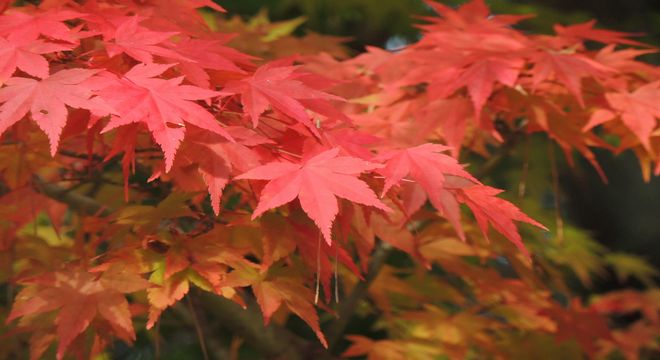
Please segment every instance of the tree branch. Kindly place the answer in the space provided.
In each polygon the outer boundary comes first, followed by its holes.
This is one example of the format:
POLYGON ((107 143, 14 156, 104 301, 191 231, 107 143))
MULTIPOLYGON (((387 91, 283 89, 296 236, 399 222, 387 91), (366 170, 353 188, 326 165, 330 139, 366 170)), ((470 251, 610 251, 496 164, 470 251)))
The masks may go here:
POLYGON ((261 312, 256 302, 250 299, 246 310, 234 302, 223 297, 204 292, 200 297, 200 301, 214 316, 225 327, 241 337, 256 350, 268 358, 288 360, 302 360, 306 359, 329 360, 334 358, 329 352, 325 350, 315 341, 308 341, 290 332, 286 329, 272 324, 265 326, 261 312))
POLYGON ((504 138, 503 144, 497 148, 497 152, 491 156, 476 170, 472 173, 478 180, 488 175, 499 166, 501 162, 508 158, 517 145, 525 136, 525 134, 521 128, 514 129, 510 129, 497 120, 495 125, 499 132, 504 138))
MULTIPOLYGON (((201 323, 203 322, 196 316, 195 309, 190 307, 186 308, 181 302, 175 304, 171 307, 174 312, 181 321, 187 326, 195 327, 201 346, 207 347, 208 353, 210 358, 216 360, 226 360, 230 359, 229 350, 215 337, 209 336, 212 332, 210 328, 201 323), (208 336, 208 338, 203 338, 204 334, 208 336), (203 341, 205 345, 201 344, 203 341)), ((189 293, 186 297, 189 304, 194 300, 197 303, 198 298, 192 299, 193 294, 189 293)))
POLYGON ((38 177, 35 177, 33 181, 34 185, 39 192, 58 201, 66 204, 74 210, 89 215, 93 215, 108 216, 113 211, 105 206, 99 203, 94 199, 59 186, 55 184, 45 182, 38 177))
POLYGON ((334 352, 350 320, 353 316, 356 308, 359 303, 367 294, 368 289, 382 268, 391 249, 390 245, 381 241, 376 246, 369 265, 365 280, 357 283, 347 298, 340 305, 338 313, 338 317, 330 326, 327 331, 328 342, 330 353, 334 352))

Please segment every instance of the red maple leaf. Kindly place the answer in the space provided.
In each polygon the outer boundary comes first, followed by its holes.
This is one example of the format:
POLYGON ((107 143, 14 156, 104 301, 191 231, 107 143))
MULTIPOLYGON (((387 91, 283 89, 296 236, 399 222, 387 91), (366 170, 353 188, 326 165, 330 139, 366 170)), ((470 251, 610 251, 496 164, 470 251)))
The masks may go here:
POLYGON ((67 120, 67 105, 74 108, 87 109, 100 116, 106 115, 114 111, 100 99, 93 96, 93 86, 87 83, 98 71, 82 69, 69 69, 60 71, 42 80, 37 80, 29 78, 17 77, 10 78, 6 83, 6 87, 0 89, 0 117, 0 134, 15 123, 22 119, 29 112, 32 118, 49 137, 51 154, 54 155, 57 150, 60 134, 67 120))
POLYGON ((601 64, 582 54, 575 54, 550 51, 539 51, 532 56, 533 62, 535 63, 531 71, 533 86, 536 87, 545 80, 553 79, 563 84, 567 89, 578 101, 580 105, 584 107, 584 101, 582 96, 581 81, 583 77, 591 77, 598 78, 612 72, 613 70, 601 64))
POLYGON ((465 3, 456 10, 451 7, 432 0, 424 0, 425 4, 441 16, 441 18, 435 17, 425 17, 424 19, 433 24, 418 26, 423 29, 439 31, 446 30, 456 30, 481 31, 485 33, 502 32, 508 32, 511 25, 534 15, 493 15, 484 1, 480 0, 469 1, 465 3))
POLYGON ((183 12, 193 10, 200 8, 207 7, 220 12, 226 12, 226 10, 215 2, 211 0, 149 0, 144 2, 153 4, 153 6, 162 8, 167 9, 179 9, 183 12))
MULTIPOLYGON (((190 61, 180 60, 178 67, 190 82, 198 86, 206 88, 210 88, 210 78, 205 69, 233 72, 244 74, 244 70, 237 66, 237 63, 242 64, 248 63, 252 57, 227 46, 222 46, 223 42, 215 40, 214 41, 189 38, 176 43, 174 50, 190 58, 195 59, 190 61)), ((225 42, 232 38, 226 37, 225 42)))
POLYGON ((107 74, 105 86, 98 94, 118 111, 118 115, 113 116, 102 132, 131 123, 145 123, 151 132, 154 139, 161 147, 165 155, 166 172, 171 168, 177 148, 184 137, 185 129, 184 121, 204 129, 211 131, 231 140, 231 136, 222 127, 212 114, 193 101, 207 99, 221 95, 221 93, 189 85, 181 85, 183 77, 171 79, 156 78, 174 65, 163 64, 138 64, 118 79, 111 74, 107 74))
POLYGON ((518 231, 514 221, 526 222, 547 231, 546 227, 526 215, 510 202, 495 196, 503 191, 498 189, 479 184, 477 185, 461 188, 461 199, 472 211, 483 234, 487 237, 489 224, 508 239, 524 254, 529 258, 529 253, 522 242, 521 236, 518 231))
POLYGON ((229 82, 223 91, 228 93, 241 95, 241 102, 245 111, 251 119, 255 128, 258 124, 260 115, 268 109, 269 105, 286 115, 305 125, 315 133, 317 132, 305 107, 300 100, 343 100, 342 98, 317 90, 301 81, 301 74, 294 72, 298 68, 294 66, 281 66, 279 62, 274 62, 259 67, 253 75, 242 80, 229 82))
POLYGON ((620 115, 623 122, 637 137, 645 148, 651 149, 650 140, 651 134, 657 126, 657 118, 660 118, 660 104, 658 100, 660 97, 660 80, 640 87, 632 92, 626 92, 608 93, 605 95, 608 103, 620 115))
POLYGON ((434 144, 424 144, 416 147, 394 151, 381 155, 377 159, 386 161, 385 167, 380 171, 386 178, 382 194, 384 196, 391 187, 410 175, 415 182, 424 189, 434 207, 444 215, 452 224, 461 238, 465 239, 460 220, 460 212, 459 205, 454 195, 450 192, 446 183, 448 175, 465 179, 467 184, 479 182, 462 168, 455 158, 441 153, 451 148, 442 145, 434 144))
POLYGON ((600 29, 593 29, 596 22, 594 19, 586 22, 578 24, 574 24, 569 26, 563 26, 559 24, 554 25, 554 29, 557 34, 568 39, 575 41, 591 40, 607 44, 623 44, 637 46, 642 46, 645 44, 626 38, 633 36, 639 36, 642 34, 632 33, 628 33, 616 31, 600 29))
POLYGON ((439 99, 425 104, 420 113, 420 118, 421 128, 419 132, 419 139, 424 139, 437 128, 441 129, 442 136, 446 144, 450 146, 452 156, 458 158, 465 135, 468 123, 468 119, 472 116, 472 107, 470 103, 466 98, 458 96, 447 99, 439 99), (437 115, 442 113, 442 118, 437 115))
POLYGON ((141 62, 146 63, 152 63, 154 54, 165 58, 192 61, 184 56, 164 46, 166 45, 171 37, 178 34, 177 32, 163 32, 153 31, 138 25, 140 19, 136 16, 123 19, 118 25, 114 34, 106 34, 106 50, 109 56, 111 57, 124 53, 141 62))
POLYGON ((46 78, 49 74, 49 64, 47 60, 40 55, 60 51, 71 50, 74 46, 66 44, 59 44, 37 40, 28 39, 11 36, 4 38, 0 36, 0 85, 15 73, 16 67, 30 75, 40 78, 46 78))
MULTIPOLYGON (((220 201, 224 188, 230 180, 230 174, 244 172, 258 165, 259 159, 255 152, 243 145, 258 140, 250 139, 253 130, 241 127, 228 127, 227 129, 238 142, 230 142, 216 134, 210 133, 192 126, 189 130, 190 138, 178 151, 173 168, 169 173, 175 184, 185 191, 199 191, 206 188, 209 193, 213 210, 217 216, 220 212, 220 201), (205 185, 202 189, 199 185, 205 185)), ((162 175, 162 170, 156 170, 150 179, 154 179, 162 175)))
POLYGON ((85 14, 69 10, 53 10, 45 12, 33 14, 28 14, 21 12, 16 12, 6 13, 0 17, 0 35, 5 36, 10 35, 17 36, 24 39, 36 40, 41 35, 51 38, 77 44, 79 38, 78 34, 70 29, 64 22, 65 21, 83 17, 85 14))
POLYGON ((317 224, 328 244, 332 244, 331 233, 331 226, 339 210, 336 197, 340 197, 360 204, 373 206, 382 210, 389 211, 388 207, 380 201, 366 183, 356 177, 361 173, 379 168, 381 165, 348 156, 339 156, 339 148, 335 148, 319 154, 301 163, 283 162, 273 162, 253 169, 235 178, 238 179, 247 179, 270 180, 261 193, 258 205, 252 216, 253 220, 267 210, 280 206, 298 198, 305 213, 317 224))
POLYGON ((494 56, 481 59, 470 65, 461 75, 457 77, 453 83, 453 88, 467 87, 467 89, 474 106, 476 120, 480 119, 481 110, 489 97, 492 93, 496 81, 510 87, 514 86, 525 63, 521 58, 501 56, 494 56))

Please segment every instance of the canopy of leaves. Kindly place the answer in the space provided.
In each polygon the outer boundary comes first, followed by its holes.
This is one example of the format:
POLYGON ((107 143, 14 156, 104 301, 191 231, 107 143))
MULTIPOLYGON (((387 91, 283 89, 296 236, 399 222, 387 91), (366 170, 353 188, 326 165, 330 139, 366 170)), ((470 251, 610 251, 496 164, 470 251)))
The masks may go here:
POLYGON ((481 179, 521 138, 545 140, 551 161, 556 143, 570 160, 575 150, 599 168, 591 148, 634 149, 646 170, 660 173, 659 101, 660 69, 634 59, 652 50, 625 34, 597 29, 591 23, 557 27, 555 35, 531 35, 514 27, 526 16, 493 15, 482 0, 473 0, 458 8, 427 2, 437 15, 425 19, 421 40, 395 52, 372 47, 352 58, 337 39, 320 35, 290 36, 301 20, 273 25, 263 16, 252 22, 221 16, 222 8, 209 1, 148 0, 58 1, 0 7, 0 278, 8 292, 0 356, 18 356, 27 345, 31 358, 109 356, 117 339, 130 344, 149 338, 158 357, 172 322, 194 327, 204 358, 211 351, 289 358, 293 352, 361 356, 372 359, 525 358, 530 352, 554 358, 602 357, 617 353, 632 358, 658 348, 659 323, 655 270, 639 258, 608 252, 581 234, 538 208, 543 191, 520 191, 519 205, 481 179), (637 279, 645 285, 645 291, 618 291, 584 302, 568 281, 573 275, 588 288, 592 276, 606 273, 609 266, 620 280, 637 279), (462 163, 466 154, 487 159, 471 174, 462 163), (346 326, 351 318, 364 320, 368 329, 356 334, 346 326), (608 321, 629 313, 640 314, 622 324, 608 321), (231 335, 211 334, 217 325, 231 328, 231 335), (294 313, 308 327, 295 327, 294 313))

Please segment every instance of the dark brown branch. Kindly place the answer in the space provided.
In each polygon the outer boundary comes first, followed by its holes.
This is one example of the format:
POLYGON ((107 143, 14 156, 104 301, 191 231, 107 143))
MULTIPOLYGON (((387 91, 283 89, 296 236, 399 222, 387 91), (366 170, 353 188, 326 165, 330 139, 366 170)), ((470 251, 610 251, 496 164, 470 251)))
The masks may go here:
POLYGON ((200 322, 198 318, 190 296, 186 297, 187 306, 193 322, 203 355, 204 360, 210 360, 207 350, 206 341, 205 342, 204 332, 201 326, 200 322))
MULTIPOLYGON (((194 306, 188 305, 187 308, 180 302, 175 304, 171 307, 175 315, 187 326, 194 326, 206 359, 223 360, 230 359, 229 351, 225 345, 216 337, 212 336, 205 337, 204 334, 212 334, 211 329, 198 317, 194 306)), ((198 297, 189 293, 186 297, 186 301, 191 305, 193 301, 197 304, 198 297)))
POLYGON ((251 305, 245 310, 234 302, 222 297, 205 292, 199 299, 203 305, 223 326, 242 338, 257 351, 269 358, 288 359, 293 360, 304 359, 304 349, 309 349, 310 344, 306 341, 297 337, 284 329, 276 327, 272 325, 264 326, 263 318, 255 303, 251 305))
POLYGON ((384 264, 386 259, 390 252, 391 246, 386 243, 381 241, 377 245, 371 258, 365 280, 357 283, 350 293, 340 304, 338 312, 338 318, 329 326, 327 333, 329 348, 331 353, 335 350, 350 320, 354 314, 356 308, 359 303, 367 294, 368 289, 373 281, 377 276, 384 264))
POLYGON ((511 153, 516 145, 516 141, 508 141, 498 148, 497 152, 487 159, 478 169, 473 172, 473 174, 477 179, 481 179, 488 175, 498 167, 511 153))
POLYGON ((504 139, 502 145, 498 147, 496 153, 489 157, 478 169, 473 172, 473 174, 478 180, 488 175, 498 167, 511 153, 522 139, 526 136, 522 129, 523 128, 510 129, 500 121, 496 121, 496 127, 504 139))
POLYGON ((70 206, 74 210, 89 215, 93 215, 108 216, 112 211, 107 207, 99 203, 94 199, 59 186, 55 184, 45 182, 36 176, 33 181, 35 186, 38 191, 45 195, 70 206))

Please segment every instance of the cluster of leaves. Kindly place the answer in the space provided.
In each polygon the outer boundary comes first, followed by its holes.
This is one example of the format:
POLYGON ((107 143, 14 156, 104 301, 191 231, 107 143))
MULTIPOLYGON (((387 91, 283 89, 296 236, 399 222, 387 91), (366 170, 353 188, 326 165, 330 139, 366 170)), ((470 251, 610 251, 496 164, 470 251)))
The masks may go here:
POLYGON ((192 286, 243 305, 255 298, 267 323, 279 313, 293 312, 307 323, 323 346, 336 346, 337 338, 325 339, 314 303, 331 303, 334 285, 337 295, 363 279, 375 248, 392 247, 413 258, 415 266, 385 265, 371 287, 366 311, 380 315, 374 327, 388 334, 382 341, 354 335, 345 356, 368 354, 370 358, 433 358, 442 354, 458 358, 478 354, 518 356, 553 347, 567 354, 607 354, 618 350, 632 359, 644 348, 657 347, 658 290, 616 292, 584 305, 563 282, 562 268, 572 269, 585 281, 604 264, 594 259, 590 266, 565 259, 592 246, 531 236, 532 253, 523 243, 516 221, 546 229, 463 168, 458 159, 462 151, 489 156, 489 149, 510 147, 512 133, 544 132, 570 156, 575 149, 598 167, 589 147, 635 150, 647 174, 660 171, 657 119, 660 115, 660 70, 634 59, 651 49, 616 49, 617 44, 642 46, 621 33, 594 29, 592 23, 556 28, 556 36, 525 35, 512 27, 522 16, 491 16, 483 1, 475 0, 455 10, 433 2, 427 3, 441 16, 428 18, 420 41, 396 52, 373 48, 349 60, 336 39, 328 38, 331 55, 318 49, 320 35, 301 39, 288 36, 300 22, 270 24, 266 21, 218 20, 223 9, 211 1, 147 0, 82 1, 50 0, 37 6, 9 7, 0 15, 0 232, 2 279, 11 295, 16 284, 21 287, 6 318, 12 334, 28 332, 31 358, 38 358, 54 347, 58 359, 69 353, 83 358, 101 353, 116 339, 135 341, 135 322, 154 328, 162 314, 189 293, 192 286), (620 329, 607 324, 609 314, 642 313, 634 324, 620 329), (585 46, 586 40, 607 45, 594 51, 585 46))

